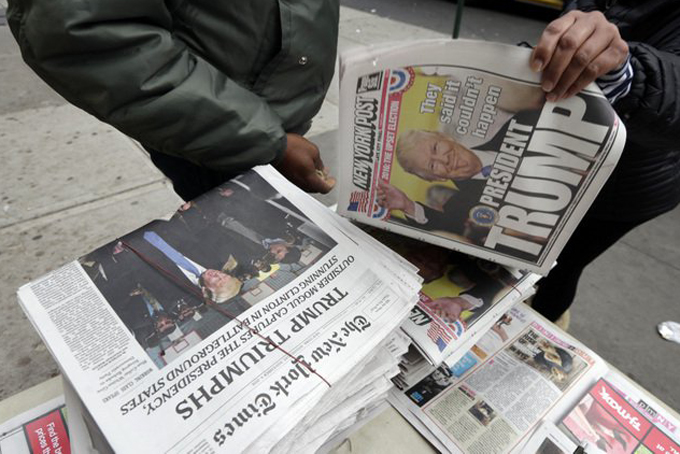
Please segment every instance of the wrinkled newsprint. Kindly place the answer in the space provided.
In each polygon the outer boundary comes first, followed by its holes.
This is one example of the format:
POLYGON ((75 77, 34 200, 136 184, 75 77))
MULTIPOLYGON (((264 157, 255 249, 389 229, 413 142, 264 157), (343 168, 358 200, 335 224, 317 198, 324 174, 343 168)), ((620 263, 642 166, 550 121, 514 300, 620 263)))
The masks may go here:
POLYGON ((521 303, 503 316, 483 338, 452 367, 442 366, 407 390, 391 393, 390 402, 408 419, 416 422, 426 437, 446 452, 479 454, 492 452, 497 453, 522 452, 520 448, 528 435, 561 400, 574 389, 579 396, 588 384, 587 377, 597 377, 605 368, 603 361, 568 335, 554 330, 549 322, 545 322, 521 303))
POLYGON ((615 166, 625 141, 625 128, 595 84, 569 99, 548 103, 539 84, 539 75, 529 71, 529 49, 493 43, 461 40, 438 40, 399 46, 366 48, 347 52, 341 59, 340 153, 341 161, 338 212, 357 221, 513 267, 545 274, 615 166))
MULTIPOLYGON (((412 268, 379 245, 368 244, 362 233, 354 235, 354 228, 290 184, 269 166, 245 174, 182 206, 170 219, 153 222, 19 289, 21 304, 114 452, 175 453, 241 452, 253 446, 254 453, 270 449, 291 430, 325 397, 351 372, 366 366, 368 355, 386 351, 388 339, 415 304, 420 282, 412 268)), ((374 380, 387 380, 378 373, 374 380)), ((385 363, 396 370, 396 363, 385 363)))
POLYGON ((525 299, 533 290, 533 286, 539 279, 540 275, 506 267, 437 246, 370 227, 363 227, 367 232, 417 267, 423 283, 419 301, 402 325, 402 329, 413 341, 414 345, 430 363, 437 366, 444 362, 455 363, 491 326, 502 315, 516 303, 525 299))
POLYGON ((579 445, 588 454, 617 453, 667 453, 680 452, 680 418, 651 395, 610 367, 603 359, 521 303, 513 308, 496 322, 490 331, 454 365, 443 365, 403 391, 392 390, 389 400, 426 438, 443 452, 478 454, 495 453, 573 453, 579 445))

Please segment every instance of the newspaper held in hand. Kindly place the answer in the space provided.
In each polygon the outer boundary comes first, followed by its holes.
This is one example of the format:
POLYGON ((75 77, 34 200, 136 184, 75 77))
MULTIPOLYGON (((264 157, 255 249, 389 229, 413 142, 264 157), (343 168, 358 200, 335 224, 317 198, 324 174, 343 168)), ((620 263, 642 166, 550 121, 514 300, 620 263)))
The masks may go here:
MULTIPOLYGON (((20 302, 83 404, 82 415, 92 415, 91 428, 99 429, 113 452, 176 453, 270 451, 308 416, 309 424, 321 417, 318 404, 328 408, 356 391, 346 381, 386 348, 385 344, 416 302, 420 281, 411 267, 376 242, 368 243, 365 235, 286 181, 272 167, 263 167, 247 173, 186 204, 168 220, 155 221, 19 289, 20 302)), ((366 389, 398 372, 395 357, 370 374, 374 381, 357 384, 366 389)), ((385 391, 376 384, 374 395, 385 391)))
POLYGON ((530 50, 501 44, 460 40, 422 41, 404 46, 374 47, 347 52, 341 58, 340 156, 341 160, 338 212, 352 219, 513 267, 546 274, 616 164, 625 141, 625 129, 604 96, 594 84, 575 96, 556 102, 546 102, 538 76, 529 69, 530 50))

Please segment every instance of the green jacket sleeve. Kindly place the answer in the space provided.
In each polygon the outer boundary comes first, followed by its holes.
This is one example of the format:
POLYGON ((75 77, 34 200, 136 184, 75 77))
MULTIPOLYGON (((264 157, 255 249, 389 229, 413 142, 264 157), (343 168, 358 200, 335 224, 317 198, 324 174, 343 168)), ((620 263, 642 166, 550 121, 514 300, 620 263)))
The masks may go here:
POLYGON ((285 135, 280 119, 260 97, 239 85, 192 51, 172 34, 172 17, 165 1, 159 0, 10 0, 8 12, 9 25, 20 46, 24 60, 47 83, 69 101, 154 150, 185 158, 204 167, 222 171, 235 171, 276 160, 285 148, 285 135))

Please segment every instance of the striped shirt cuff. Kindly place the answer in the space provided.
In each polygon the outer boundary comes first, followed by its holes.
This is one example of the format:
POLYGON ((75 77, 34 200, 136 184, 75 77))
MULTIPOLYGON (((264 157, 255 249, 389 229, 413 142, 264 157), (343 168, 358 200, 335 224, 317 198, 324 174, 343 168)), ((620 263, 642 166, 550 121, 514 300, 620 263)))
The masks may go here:
POLYGON ((625 62, 618 68, 596 79, 596 82, 610 103, 614 103, 619 99, 627 95, 631 88, 633 77, 633 69, 631 63, 630 53, 625 62))

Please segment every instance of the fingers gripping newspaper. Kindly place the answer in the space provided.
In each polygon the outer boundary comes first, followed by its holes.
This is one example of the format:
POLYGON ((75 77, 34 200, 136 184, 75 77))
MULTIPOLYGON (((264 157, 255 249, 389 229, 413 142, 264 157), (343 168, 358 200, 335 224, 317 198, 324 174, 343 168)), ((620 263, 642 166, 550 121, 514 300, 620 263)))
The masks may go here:
POLYGON ((594 83, 575 97, 548 103, 539 84, 539 76, 529 70, 529 49, 493 43, 459 40, 438 40, 401 46, 367 48, 348 52, 341 57, 340 182, 339 213, 358 221, 513 267, 546 274, 569 237, 616 164, 625 141, 625 127, 594 83))
POLYGON ((246 174, 185 205, 168 220, 155 221, 19 289, 19 301, 114 452, 177 453, 242 452, 256 445, 252 452, 268 451, 347 375, 364 364, 369 353, 379 351, 386 338, 397 329, 416 301, 420 282, 412 267, 381 246, 364 242, 351 226, 290 184, 269 166, 246 174))

